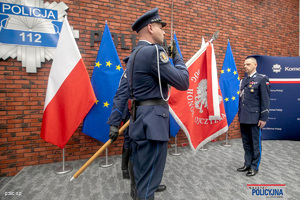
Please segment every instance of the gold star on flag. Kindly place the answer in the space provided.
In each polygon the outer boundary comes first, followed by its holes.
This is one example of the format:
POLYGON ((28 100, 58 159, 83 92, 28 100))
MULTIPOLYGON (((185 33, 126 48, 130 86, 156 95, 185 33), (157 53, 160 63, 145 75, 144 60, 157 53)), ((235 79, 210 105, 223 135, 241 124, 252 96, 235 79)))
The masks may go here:
POLYGON ((104 106, 102 107, 107 107, 108 109, 108 105, 111 105, 107 103, 109 102, 104 102, 104 106))
POLYGON ((226 70, 229 72, 232 70, 229 68, 226 70))
POLYGON ((234 71, 233 74, 236 75, 237 73, 237 71, 234 71))
POLYGON ((230 100, 227 98, 225 98, 226 103, 228 101, 230 100))
POLYGON ((239 76, 237 79, 240 80, 239 76))
POLYGON ((221 74, 225 73, 224 72, 224 70, 221 70, 221 74))
POLYGON ((95 103, 98 104, 99 100, 97 98, 95 103))
POLYGON ((235 100, 235 97, 234 96, 230 99, 235 100))
POLYGON ((240 93, 240 91, 237 91, 238 96, 240 93))
POLYGON ((96 63, 95 62, 95 66, 99 68, 100 68, 101 65, 99 61, 96 63))
POLYGON ((106 66, 109 66, 109 68, 112 64, 109 60, 107 63, 106 61, 106 66))
POLYGON ((120 72, 121 66, 119 64, 117 67, 116 65, 116 70, 119 70, 120 72))

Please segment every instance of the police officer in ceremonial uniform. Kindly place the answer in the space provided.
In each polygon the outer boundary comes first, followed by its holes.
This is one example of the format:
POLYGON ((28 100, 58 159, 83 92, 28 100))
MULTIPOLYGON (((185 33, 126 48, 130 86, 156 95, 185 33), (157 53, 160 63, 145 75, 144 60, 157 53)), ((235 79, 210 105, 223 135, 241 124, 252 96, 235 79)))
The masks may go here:
POLYGON ((243 144, 243 146, 245 153, 245 159, 244 166, 236 170, 242 172, 247 172, 245 176, 255 176, 258 172, 261 156, 261 130, 265 125, 268 119, 269 114, 270 100, 270 88, 269 79, 266 75, 258 74, 256 71, 257 65, 256 58, 250 57, 245 60, 244 65, 245 71, 248 75, 240 82, 240 89, 239 108, 238 113, 243 144))
MULTIPOLYGON (((130 124, 129 129, 129 135, 132 141, 131 144, 132 151, 131 160, 133 164, 133 170, 135 178, 136 188, 131 188, 131 196, 135 199, 154 199, 154 193, 157 189, 162 179, 167 153, 167 147, 169 139, 169 119, 168 92, 169 85, 181 90, 187 90, 189 85, 189 74, 184 62, 177 50, 173 40, 171 55, 173 59, 174 67, 170 62, 167 54, 165 50, 162 46, 165 32, 161 29, 167 24, 159 17, 158 8, 154 8, 146 13, 136 20, 132 26, 132 30, 137 32, 139 37, 139 41, 137 45, 133 50, 128 61, 126 70, 127 82, 127 86, 129 90, 129 97, 132 99, 130 124)), ((116 131, 110 130, 110 137, 112 137, 116 131)))
MULTIPOLYGON (((118 135, 118 127, 123 121, 124 123, 129 120, 130 116, 129 110, 127 102, 129 98, 129 94, 127 86, 127 79, 126 72, 125 70, 122 76, 116 93, 113 100, 113 107, 109 118, 106 124, 110 124, 110 132, 109 136, 113 142, 117 139, 118 135)), ((129 128, 126 128, 123 133, 124 139, 122 155, 122 160, 121 167, 123 174, 123 179, 130 179, 131 183, 131 187, 134 188, 133 195, 136 194, 136 186, 135 182, 134 177, 132 162, 128 161, 131 154, 131 140, 129 136, 129 128)), ((166 185, 159 185, 155 192, 161 192, 166 189, 166 185)), ((126 63, 128 62, 129 56, 122 60, 126 63)))

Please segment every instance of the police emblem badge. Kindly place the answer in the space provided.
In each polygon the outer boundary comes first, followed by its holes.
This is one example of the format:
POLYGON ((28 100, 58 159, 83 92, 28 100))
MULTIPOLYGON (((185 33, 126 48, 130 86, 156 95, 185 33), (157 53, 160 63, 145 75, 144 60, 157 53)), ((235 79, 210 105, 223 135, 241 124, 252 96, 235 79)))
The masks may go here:
MULTIPOLYGON (((0 56, 4 61, 10 57, 22 62, 22 67, 26 67, 26 73, 37 73, 37 68, 41 68, 41 63, 49 60, 53 59, 64 17, 67 13, 66 11, 69 7, 62 1, 58 3, 54 1, 51 3, 38 0, 20 0, 16 1, 0 0, 0 45, 1 47, 0 56)), ((79 30, 73 30, 75 38, 79 38, 79 30)))
POLYGON ((165 52, 161 51, 160 54, 160 59, 163 63, 167 63, 169 59, 168 58, 167 54, 165 52))

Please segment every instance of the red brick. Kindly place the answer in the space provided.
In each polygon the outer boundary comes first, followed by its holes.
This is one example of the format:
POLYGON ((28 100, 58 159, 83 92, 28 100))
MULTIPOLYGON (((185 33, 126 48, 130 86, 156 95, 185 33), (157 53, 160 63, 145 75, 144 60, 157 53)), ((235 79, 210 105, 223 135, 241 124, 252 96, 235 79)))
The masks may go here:
POLYGON ((1 173, 14 172, 16 171, 16 168, 8 168, 4 169, 1 169, 1 173))
MULTIPOLYGON (((216 29, 220 29, 220 35, 214 46, 216 54, 218 73, 220 73, 227 45, 227 39, 229 38, 240 78, 244 77, 243 64, 244 58, 251 54, 266 54, 274 56, 299 56, 299 44, 294 41, 299 41, 299 2, 291 0, 279 0, 275 3, 271 0, 266 0, 262 3, 257 1, 250 1, 245 4, 239 1, 214 0, 207 2, 192 1, 176 1, 174 5, 174 21, 173 25, 185 62, 199 50, 202 35, 208 41, 216 29), (285 12, 281 11, 284 6, 285 12), (267 38, 268 34, 273 36, 267 38)), ((14 168, 7 165, 0 165, 0 173, 9 176, 15 175, 23 166, 56 162, 61 162, 61 149, 54 145, 43 141, 40 137, 40 131, 49 73, 53 61, 46 60, 36 73, 28 74, 21 62, 14 59, 9 58, 5 60, 0 60, 0 91, 0 113, 1 133, 0 142, 9 143, 10 148, 2 147, 0 157, 7 154, 8 158, 15 156, 17 160, 14 168), (20 159, 20 156, 31 156, 20 159), (44 159, 48 156, 54 158, 44 159)), ((68 7, 69 22, 75 29, 79 30, 80 38, 76 40, 90 77, 91 77, 100 42, 95 42, 94 46, 90 47, 90 36, 91 30, 99 30, 103 31, 106 19, 111 32, 119 34, 124 34, 124 38, 129 50, 121 49, 121 42, 119 37, 117 49, 120 60, 131 54, 131 35, 136 33, 130 30, 132 22, 155 3, 159 6, 161 17, 167 21, 168 25, 164 29, 166 33, 165 37, 168 42, 170 38, 170 18, 171 14, 170 1, 164 0, 157 0, 153 2, 143 1, 120 1, 116 2, 107 0, 103 1, 80 0, 76 1, 64 0, 68 7)), ((81 133, 82 123, 65 146, 66 154, 66 160, 73 160, 89 158, 104 144, 81 133)), ((239 124, 236 117, 233 122, 228 133, 229 139, 240 138, 239 124)), ((109 155, 121 154, 123 139, 118 139, 109 150, 109 155)), ((188 143, 184 133, 180 131, 177 138, 179 144, 188 143)), ((215 140, 225 140, 224 133, 215 140)), ((169 146, 174 143, 174 138, 170 139, 169 146)))

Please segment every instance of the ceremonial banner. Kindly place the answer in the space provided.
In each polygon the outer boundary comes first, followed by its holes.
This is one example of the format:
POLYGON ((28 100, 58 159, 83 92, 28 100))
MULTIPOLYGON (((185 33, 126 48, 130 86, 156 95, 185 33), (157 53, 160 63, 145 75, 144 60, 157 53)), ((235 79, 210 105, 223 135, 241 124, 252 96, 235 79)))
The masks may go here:
POLYGON ((267 56, 255 55, 250 57, 256 58, 257 62, 257 71, 268 76, 270 80, 271 89, 270 100, 270 104, 269 117, 268 121, 266 125, 262 130, 262 139, 267 140, 300 140, 300 129, 299 131, 300 123, 300 57, 283 57, 267 56))
POLYGON ((231 124, 238 111, 239 101, 239 87, 240 81, 231 48, 230 44, 228 39, 228 43, 226 52, 224 60, 220 78, 219 82, 220 84, 220 88, 222 93, 224 104, 227 119, 228 127, 231 124))
POLYGON ((97 100, 96 104, 92 108, 84 120, 82 132, 104 143, 108 141, 109 129, 109 124, 106 124, 111 112, 113 104, 113 99, 118 88, 119 82, 121 77, 123 73, 123 69, 121 65, 120 61, 107 24, 105 24, 105 28, 103 34, 101 42, 96 60, 91 80, 92 84, 97 100))
POLYGON ((180 91, 173 88, 171 90, 171 95, 169 102, 171 113, 186 135, 193 150, 196 150, 200 148, 205 144, 228 130, 226 116, 222 99, 222 95, 218 85, 217 73, 215 56, 213 46, 212 44, 207 43, 204 48, 202 48, 185 64, 188 68, 190 77, 189 89, 186 91, 180 91))
POLYGON ((83 62, 75 40, 68 22, 66 18, 65 18, 63 23, 61 32, 49 76, 45 103, 41 131, 41 137, 46 141, 58 146, 58 147, 63 148, 88 112, 96 100, 85 66, 83 62))

